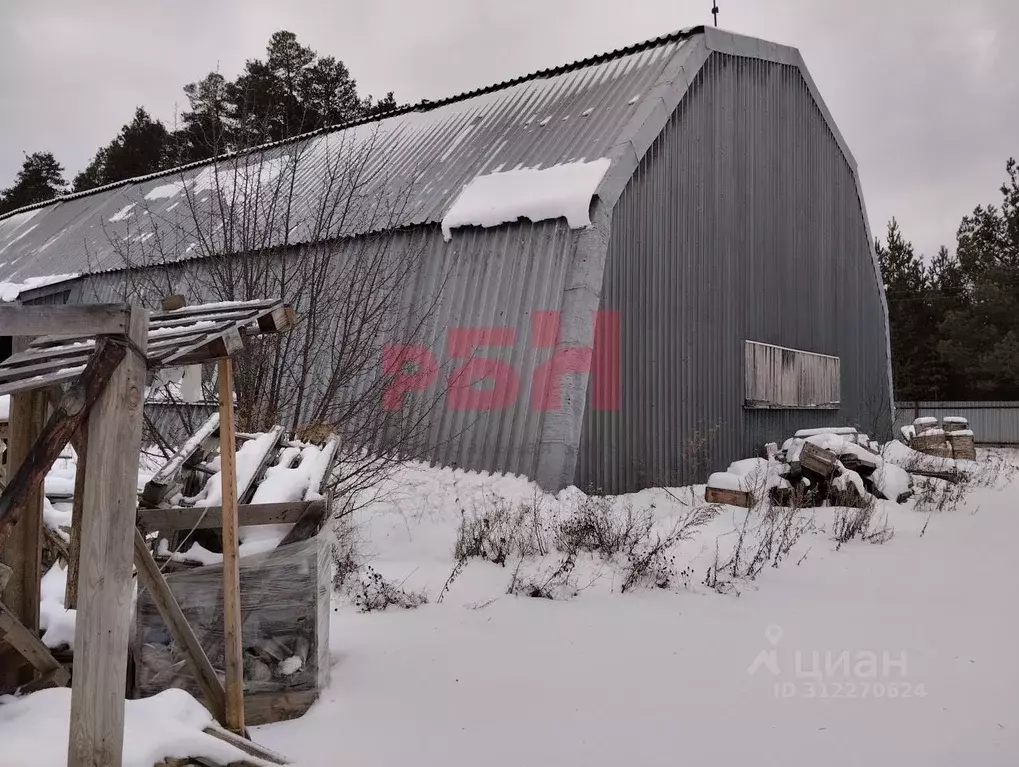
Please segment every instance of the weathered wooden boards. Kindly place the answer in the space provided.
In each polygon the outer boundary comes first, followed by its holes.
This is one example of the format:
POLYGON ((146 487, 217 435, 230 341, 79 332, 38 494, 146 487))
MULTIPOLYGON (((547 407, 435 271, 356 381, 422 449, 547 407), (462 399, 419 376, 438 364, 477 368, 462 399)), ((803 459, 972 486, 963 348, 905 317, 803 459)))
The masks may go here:
MULTIPOLYGON (((0 365, 0 394, 72 380, 80 374, 96 345, 95 335, 124 333, 128 307, 120 305, 96 305, 90 306, 34 307, 28 306, 0 307, 0 325, 8 335, 38 336, 28 348, 11 356, 0 365)), ((244 348, 245 338, 288 330, 296 321, 294 311, 277 300, 234 302, 194 306, 152 315, 147 348, 147 367, 155 368, 171 365, 187 365, 224 358, 244 348)))
MULTIPOLYGON (((102 338, 79 380, 69 388, 42 430, 31 442, 27 453, 16 470, 12 470, 8 485, 0 495, 0 546, 2 546, 11 528, 17 521, 27 499, 41 487, 46 474, 71 438, 78 430, 105 389, 114 371, 125 357, 126 351, 124 344, 108 338, 102 338)), ((41 398, 44 407, 47 400, 45 392, 37 391, 17 397, 41 398)), ((19 412, 13 420, 15 424, 23 418, 19 412)))
POLYGON ((137 478, 142 426, 142 405, 146 376, 145 348, 148 336, 148 311, 135 308, 130 310, 127 339, 134 348, 126 354, 94 406, 89 421, 87 466, 84 490, 79 579, 79 606, 75 636, 75 653, 68 760, 69 767, 119 767, 122 759, 126 665, 131 615, 133 541, 137 503, 137 478))
POLYGON ((34 632, 25 627, 13 612, 0 601, 0 637, 14 648, 35 669, 43 675, 43 686, 65 686, 69 680, 69 674, 54 657, 34 632))
POLYGON ((754 505, 754 498, 752 493, 747 491, 713 487, 709 485, 705 491, 705 502, 730 505, 746 508, 752 508, 754 505))
POLYGON ((90 336, 104 334, 127 334, 131 308, 123 304, 96 304, 90 305, 53 307, 49 306, 0 305, 0 325, 5 335, 16 336, 90 336))
MULTIPOLYGON (((138 516, 139 525, 148 533, 160 531, 167 532, 186 530, 222 529, 222 506, 211 507, 178 507, 151 509, 139 509, 138 516)), ((297 522, 304 517, 306 512, 321 515, 325 512, 326 504, 325 500, 313 501, 286 502, 267 504, 243 504, 238 506, 237 513, 239 527, 272 524, 291 524, 297 522)))
POLYGON ((167 462, 145 485, 142 495, 142 502, 151 506, 156 506, 175 493, 183 490, 182 472, 187 466, 202 462, 218 442, 220 417, 218 412, 211 415, 206 421, 174 454, 167 462))
POLYGON ((236 443, 233 404, 234 387, 232 361, 227 359, 219 363, 220 432, 222 484, 222 519, 224 622, 224 644, 226 675, 226 727, 236 733, 245 733, 243 653, 241 634, 241 612, 239 570, 239 542, 237 512, 237 494, 236 443))
MULTIPOLYGON (((39 596, 43 534, 42 509, 42 490, 41 481, 36 486, 18 486, 7 498, 16 497, 16 504, 8 507, 8 520, 21 519, 21 523, 12 529, 7 526, 6 544, 0 544, 0 560, 12 570, 6 586, 0 589, 0 598, 24 627, 33 632, 39 632, 39 596)), ((16 475, 25 473, 33 444, 43 430, 46 416, 46 398, 38 391, 18 393, 11 398, 11 430, 8 448, 8 481, 13 482, 16 475)), ((31 670, 23 668, 5 669, 6 664, 0 658, 0 693, 31 681, 31 670)), ((3 652, 4 642, 0 640, 0 656, 3 652)), ((11 488, 9 484, 4 494, 11 488)))

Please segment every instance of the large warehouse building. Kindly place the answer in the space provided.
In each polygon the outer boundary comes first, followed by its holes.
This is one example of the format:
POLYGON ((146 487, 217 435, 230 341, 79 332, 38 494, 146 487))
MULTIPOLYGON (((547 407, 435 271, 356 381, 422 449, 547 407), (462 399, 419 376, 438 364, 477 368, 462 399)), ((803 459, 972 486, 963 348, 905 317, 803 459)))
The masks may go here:
MULTIPOLYGON (((271 251, 284 262, 324 246, 337 264, 368 243, 413 256, 415 268, 404 289, 428 333, 414 335, 414 365, 390 368, 400 385, 382 394, 392 403, 435 395, 428 417, 426 458, 439 463, 529 475, 550 490, 571 484, 613 492, 688 483, 802 427, 854 423, 871 432, 890 429, 892 399, 887 313, 855 162, 796 49, 701 26, 442 101, 420 103, 358 125, 343 126, 232 156, 59 199, 0 218, 0 284, 21 285, 24 302, 76 302, 116 298, 136 271, 159 269, 170 282, 214 253, 241 259, 271 251), (338 186, 344 189, 343 216, 323 223, 324 200, 338 186), (288 176, 287 206, 261 191, 288 176), (237 233, 255 227, 260 233, 257 248, 237 233), (246 209, 225 227, 217 211, 246 209), (356 164, 358 184, 346 181, 356 164)), ((378 369, 387 365, 380 341, 378 369)), ((189 294, 190 301, 222 297, 189 294)))

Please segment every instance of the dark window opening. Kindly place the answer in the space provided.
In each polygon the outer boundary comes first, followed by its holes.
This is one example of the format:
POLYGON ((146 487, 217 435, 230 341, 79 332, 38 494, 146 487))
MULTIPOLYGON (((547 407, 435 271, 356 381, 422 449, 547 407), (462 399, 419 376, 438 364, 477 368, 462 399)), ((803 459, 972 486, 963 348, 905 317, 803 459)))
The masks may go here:
POLYGON ((12 336, 0 336, 0 362, 2 362, 8 358, 12 353, 12 336))

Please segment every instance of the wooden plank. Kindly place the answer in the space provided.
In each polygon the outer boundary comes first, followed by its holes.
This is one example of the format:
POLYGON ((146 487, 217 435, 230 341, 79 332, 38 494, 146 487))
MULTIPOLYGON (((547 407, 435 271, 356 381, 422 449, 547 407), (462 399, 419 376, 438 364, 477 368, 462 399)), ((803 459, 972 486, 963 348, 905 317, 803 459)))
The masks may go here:
POLYGON ((82 345, 39 348, 31 346, 23 352, 12 355, 2 362, 4 369, 16 368, 51 360, 66 360, 80 358, 87 359, 95 349, 94 342, 82 345))
POLYGON ((233 732, 241 734, 245 733, 244 716, 243 659, 238 553, 239 549, 237 506, 236 445, 233 405, 234 390, 232 360, 226 359, 219 363, 220 431, 223 509, 222 514, 224 614, 224 648, 226 672, 226 726, 233 732))
POLYGON ((322 526, 328 509, 328 504, 323 502, 309 504, 304 513, 278 545, 283 546, 309 539, 318 533, 322 526))
POLYGON ((15 649, 34 669, 45 674, 52 673, 56 684, 60 686, 66 685, 69 679, 67 672, 33 631, 30 631, 4 603, 0 602, 0 637, 15 649))
MULTIPOLYGON (((88 451, 83 511, 73 685, 71 700, 68 767, 122 767, 124 711, 133 580, 133 540, 137 502, 137 478, 142 428, 142 403, 146 377, 146 361, 133 352, 126 355, 112 375, 89 420, 88 451)), ((136 308, 131 310, 129 338, 143 355, 147 343, 148 311, 136 308)))
POLYGON ((46 388, 54 384, 66 382, 78 378, 84 371, 77 366, 72 368, 62 368, 48 374, 9 381, 4 383, 0 383, 0 395, 7 394, 14 394, 46 388))
MULTIPOLYGON (((211 507, 182 507, 147 509, 143 508, 138 510, 138 522, 146 532, 203 529, 222 529, 222 506, 211 507)), ((294 524, 312 507, 325 507, 325 501, 314 501, 288 502, 268 504, 243 504, 238 506, 238 526, 250 526, 268 524, 294 524)))
MULTIPOLYGON (((125 346, 104 338, 97 348, 95 355, 77 383, 64 393, 60 403, 48 420, 44 429, 12 476, 8 485, 0 496, 0 546, 5 541, 11 528, 18 521, 21 506, 34 490, 41 487, 46 474, 64 447, 81 426, 93 406, 99 399, 113 372, 125 357, 125 346)), ((31 397, 40 397, 45 409, 46 392, 39 392, 31 397)))
POLYGON ((238 487, 238 503, 246 504, 250 503, 256 491, 256 484, 272 461, 277 455, 283 435, 283 428, 275 425, 270 433, 274 435, 272 440, 267 442, 267 448, 259 459, 255 471, 248 476, 243 487, 238 487))
POLYGON ((220 722, 225 723, 226 711, 225 690, 199 641, 192 630, 152 556, 141 532, 134 528, 134 560, 139 580, 149 591, 159 613, 186 661, 188 668, 198 683, 214 717, 220 722))
POLYGON ((239 329, 235 327, 222 332, 218 338, 185 345, 167 354, 158 355, 156 360, 150 362, 150 364, 161 366, 177 365, 184 366, 226 358, 244 349, 244 341, 239 329))
POLYGON ((286 758, 254 742, 244 738, 220 727, 210 726, 204 730, 205 733, 231 745, 250 756, 280 765, 290 764, 286 758))
POLYGON ((819 447, 810 442, 804 442, 799 455, 799 463, 801 470, 809 472, 824 478, 828 478, 834 473, 837 457, 834 452, 819 447))
POLYGON ((282 302, 278 299, 263 299, 261 300, 211 303, 213 304, 195 304, 178 310, 162 311, 152 315, 152 324, 160 324, 169 319, 192 318, 196 316, 211 314, 216 316, 220 316, 251 311, 266 311, 282 302))
POLYGON ((58 558, 63 559, 65 563, 69 561, 69 550, 68 543, 63 540, 54 530, 44 525, 43 530, 44 540, 46 545, 58 558))
MULTIPOLYGON (((15 485, 31 468, 33 447, 45 424, 47 401, 43 392, 31 392, 12 396, 10 410, 10 436, 7 453, 8 461, 7 473, 8 483, 0 497, 12 500, 16 505, 9 507, 8 520, 22 520, 14 529, 6 525, 7 534, 0 538, 0 560, 11 568, 12 574, 7 584, 0 592, 0 598, 29 631, 39 632, 39 592, 42 573, 43 510, 42 477, 34 484, 15 485)), ((8 689, 31 681, 31 671, 23 668, 0 669, 0 689, 8 689)), ((19 345, 27 343, 18 338, 19 345)), ((5 526, 0 520, 0 529, 5 526)))
POLYGON ((84 488, 87 476, 88 448, 88 418, 86 418, 81 427, 74 445, 77 457, 74 491, 74 497, 72 501, 72 517, 68 555, 68 565, 65 592, 65 609, 75 609, 77 605, 83 511, 84 488))
POLYGON ((180 484, 179 480, 182 469, 194 458, 199 457, 211 447, 211 442, 217 438, 219 426, 219 413, 214 413, 206 421, 174 454, 160 470, 145 485, 142 495, 143 502, 153 505, 158 504, 180 484))
POLYGON ((235 310, 198 312, 188 316, 172 315, 166 318, 160 317, 152 320, 152 328, 156 330, 167 327, 173 327, 189 325, 197 325, 201 323, 214 322, 218 323, 225 322, 233 325, 255 323, 261 311, 257 308, 246 308, 242 307, 235 310))
POLYGON ((750 492, 744 491, 715 488, 708 486, 705 491, 705 501, 708 503, 715 503, 731 505, 746 508, 752 508, 754 504, 754 499, 750 492))
POLYGON ((6 586, 13 574, 13 569, 6 564, 0 563, 0 592, 2 592, 6 586))
POLYGON ((96 304, 92 305, 32 306, 10 306, 0 305, 0 325, 5 335, 18 336, 38 336, 71 334, 76 335, 123 334, 127 331, 131 307, 123 304, 96 304))
POLYGON ((285 305, 280 305, 272 310, 271 312, 258 318, 258 327, 260 332, 266 334, 284 332, 292 328, 296 323, 296 312, 292 307, 285 305))

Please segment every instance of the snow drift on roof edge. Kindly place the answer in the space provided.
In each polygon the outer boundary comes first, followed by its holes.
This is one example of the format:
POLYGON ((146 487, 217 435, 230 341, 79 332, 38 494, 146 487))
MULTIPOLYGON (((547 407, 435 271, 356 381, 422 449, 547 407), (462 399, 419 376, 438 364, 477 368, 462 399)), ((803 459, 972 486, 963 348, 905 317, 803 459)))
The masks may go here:
POLYGON ((450 241, 452 228, 464 226, 494 227, 526 218, 534 222, 565 217, 571 229, 590 227, 590 203, 611 163, 607 157, 588 162, 566 163, 543 169, 517 169, 474 177, 460 192, 442 219, 441 225, 444 239, 450 241))

